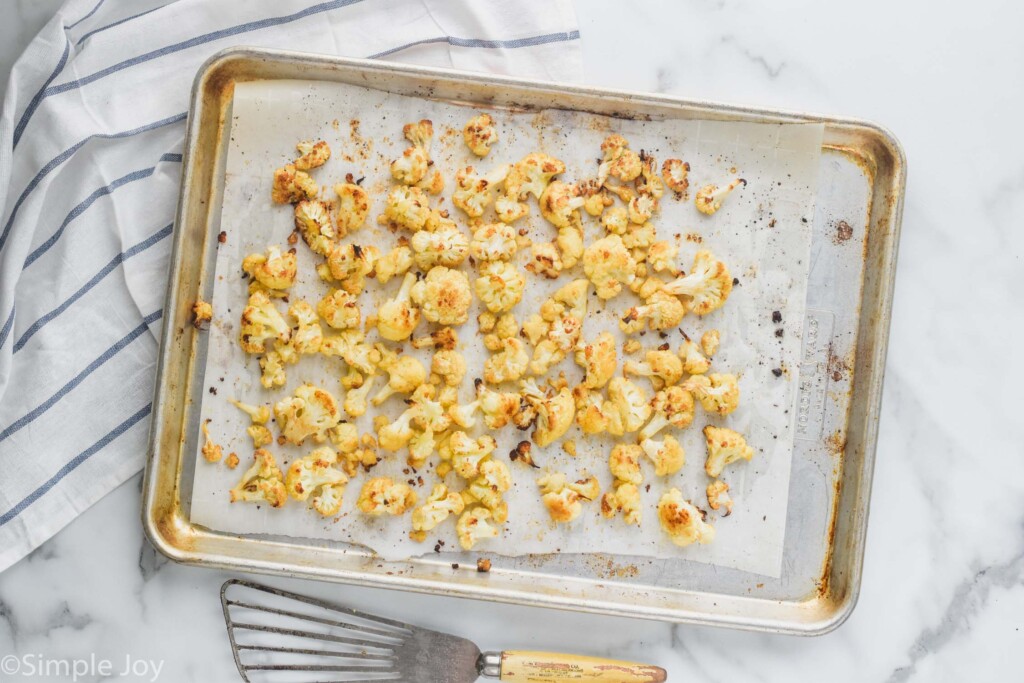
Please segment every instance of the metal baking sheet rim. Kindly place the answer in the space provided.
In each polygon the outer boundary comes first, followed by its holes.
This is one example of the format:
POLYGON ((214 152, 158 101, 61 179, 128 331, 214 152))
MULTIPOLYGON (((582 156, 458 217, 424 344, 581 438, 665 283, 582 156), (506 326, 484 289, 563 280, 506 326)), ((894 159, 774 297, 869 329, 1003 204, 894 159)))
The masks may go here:
MULTIPOLYGON (((870 122, 796 112, 750 108, 664 96, 524 80, 500 76, 274 50, 239 47, 218 52, 201 67, 194 82, 186 135, 181 192, 177 209, 165 319, 158 364, 149 452, 143 487, 142 522, 149 541, 168 558, 187 564, 518 604, 649 619, 803 635, 822 635, 840 626, 852 612, 859 593, 901 218, 905 180, 905 156, 899 141, 888 131, 870 122), (221 133, 234 81, 260 77, 270 68, 388 73, 418 80, 428 94, 432 80, 495 92, 503 86, 619 104, 620 117, 639 107, 671 108, 680 115, 764 122, 819 122, 843 140, 828 147, 858 157, 871 183, 872 197, 858 325, 855 365, 846 434, 847 442, 830 524, 831 541, 818 591, 803 600, 778 600, 678 589, 646 589, 608 581, 555 577, 563 585, 543 591, 495 587, 500 570, 482 576, 437 562, 437 579, 410 578, 399 572, 372 572, 370 564, 359 571, 317 564, 318 548, 212 532, 192 526, 183 511, 180 488, 186 431, 181 423, 192 393, 190 372, 199 337, 189 323, 190 308, 199 291, 204 263, 182 262, 182 247, 190 236, 202 240, 204 257, 208 256, 210 208, 218 206, 215 178, 223 158, 204 159, 204 123, 221 133), (655 590, 673 595, 675 606, 660 608, 637 604, 628 597, 655 590), (619 592, 617 600, 587 598, 588 585, 619 592), (859 448, 849 447, 856 436, 859 448)), ((315 77, 293 72, 290 77, 315 77)))

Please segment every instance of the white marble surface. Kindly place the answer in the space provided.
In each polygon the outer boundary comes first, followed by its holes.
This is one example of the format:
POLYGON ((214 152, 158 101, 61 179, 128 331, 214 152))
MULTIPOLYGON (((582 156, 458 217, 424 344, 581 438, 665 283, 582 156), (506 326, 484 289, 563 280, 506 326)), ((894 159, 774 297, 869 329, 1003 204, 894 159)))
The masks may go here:
MULTIPOLYGON (((1024 662, 1024 443, 1021 355, 1011 351, 1024 334, 1024 229, 1024 129, 1019 122, 1024 103, 1024 4, 1009 2, 820 3, 792 0, 770 3, 731 0, 651 3, 639 9, 615 0, 579 0, 588 81, 598 84, 871 118, 893 129, 906 147, 910 172, 863 589, 853 617, 836 632, 819 638, 803 639, 583 616, 333 586, 299 585, 301 591, 325 593, 399 618, 472 636, 481 646, 546 648, 647 660, 669 668, 671 681, 1019 681, 1024 662)), ((179 567, 157 556, 141 536, 137 478, 109 496, 36 552, 0 576, 0 652, 60 659, 96 656, 113 660, 117 674, 127 657, 163 661, 159 681, 236 681, 216 595, 225 573, 179 567)), ((26 21, 4 23, 0 67, 8 72, 19 25, 35 27, 52 1, 39 2, 18 2, 26 21)))

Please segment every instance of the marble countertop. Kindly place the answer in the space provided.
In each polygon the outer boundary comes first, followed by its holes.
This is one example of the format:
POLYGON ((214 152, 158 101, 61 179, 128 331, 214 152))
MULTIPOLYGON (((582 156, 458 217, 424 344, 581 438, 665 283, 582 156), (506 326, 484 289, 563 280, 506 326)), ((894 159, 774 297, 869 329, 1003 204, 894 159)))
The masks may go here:
MULTIPOLYGON (((1024 336, 1024 230, 1024 128, 1019 122, 1024 103, 1024 4, 984 0, 971 5, 968 17, 961 3, 833 3, 702 0, 627 5, 613 0, 578 0, 587 81, 595 84, 868 118, 891 128, 905 145, 910 171, 863 585, 859 604, 848 622, 830 635, 808 639, 605 618, 301 582, 280 583, 475 639, 481 647, 551 649, 648 661, 667 667, 672 681, 1012 681, 1024 668, 1024 422, 1019 416, 1024 365, 1010 347, 1024 336)), ((138 476, 96 505, 48 543, 0 576, 0 653, 67 659, 96 655, 113 661, 115 680, 153 680, 152 674, 117 677, 126 659, 161 662, 159 681, 237 681, 216 595, 225 573, 179 566, 156 554, 141 535, 138 476)), ((2 73, 58 2, 12 2, 23 21, 9 21, 2 27, 0 61, 2 73)))

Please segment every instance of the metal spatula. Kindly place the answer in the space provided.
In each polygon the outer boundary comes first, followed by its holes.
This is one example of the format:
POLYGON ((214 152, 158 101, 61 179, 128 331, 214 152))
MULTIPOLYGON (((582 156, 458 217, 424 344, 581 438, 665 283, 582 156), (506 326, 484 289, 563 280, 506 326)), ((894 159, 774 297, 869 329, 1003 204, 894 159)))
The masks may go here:
POLYGON ((245 682, 262 681, 344 681, 350 683, 368 683, 372 681, 401 681, 409 683, 471 683, 481 677, 526 683, 655 683, 665 681, 668 675, 662 668, 634 663, 570 655, 521 651, 482 652, 469 640, 380 617, 256 583, 232 579, 223 584, 221 597, 228 633, 238 671, 245 682))

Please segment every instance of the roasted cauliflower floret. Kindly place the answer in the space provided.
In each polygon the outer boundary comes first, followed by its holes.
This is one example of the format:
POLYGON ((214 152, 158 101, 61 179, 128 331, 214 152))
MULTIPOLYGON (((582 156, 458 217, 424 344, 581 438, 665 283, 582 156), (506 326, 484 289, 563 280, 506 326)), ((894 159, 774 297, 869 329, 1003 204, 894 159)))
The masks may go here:
POLYGON ((712 542, 715 537, 715 531, 712 525, 705 523, 701 511, 684 499, 681 492, 676 488, 672 488, 662 495, 657 506, 659 522, 674 544, 678 546, 687 546, 693 543, 706 544, 712 542))
POLYGON ((577 348, 575 355, 575 362, 585 370, 583 385, 589 389, 596 389, 605 386, 614 374, 617 366, 616 342, 614 336, 608 332, 601 332, 593 342, 577 348))
POLYGON ((558 278, 564 267, 559 250, 554 243, 546 242, 534 242, 530 247, 531 258, 525 266, 526 270, 536 275, 540 275, 550 279, 558 278))
POLYGON ((263 387, 269 389, 283 386, 286 381, 286 372, 284 368, 284 362, 280 355, 277 351, 271 351, 259 359, 259 363, 261 368, 261 383, 263 387))
POLYGON ((666 272, 673 273, 677 270, 676 261, 679 249, 676 245, 668 241, 655 241, 648 246, 647 252, 646 263, 656 272, 666 272))
POLYGON ((609 400, 616 416, 610 425, 608 431, 614 435, 621 435, 639 430, 649 418, 651 413, 651 408, 643 391, 635 384, 627 379, 620 377, 616 377, 611 380, 608 385, 609 400))
POLYGON ((638 261, 643 260, 646 256, 646 251, 656 240, 656 232, 654 227, 651 223, 641 222, 639 224, 633 225, 621 237, 623 243, 634 255, 634 259, 638 261))
POLYGON ((319 185, 304 171, 298 170, 294 164, 288 164, 283 167, 276 169, 274 173, 271 199, 276 203, 294 203, 302 200, 315 198, 319 192, 319 185))
POLYGON ((331 151, 327 142, 322 140, 316 141, 307 140, 297 143, 296 148, 301 156, 293 162, 297 170, 306 171, 323 166, 331 158, 331 151))
POLYGON ((705 375, 695 375, 687 379, 682 386, 699 400, 704 410, 722 415, 730 414, 738 407, 740 398, 740 391, 737 377, 732 374, 712 373, 705 375))
POLYGON ((371 516, 379 516, 385 514, 397 516, 403 514, 416 504, 417 496, 410 486, 402 482, 394 482, 390 477, 379 477, 370 479, 364 483, 357 502, 357 507, 364 513, 371 516))
POLYGON ((617 408, 608 400, 603 400, 599 392, 589 390, 581 385, 574 389, 573 394, 576 404, 576 422, 584 434, 597 434, 609 431, 609 427, 613 421, 618 425, 618 434, 622 436, 621 421, 617 408))
POLYGON ((490 524, 491 512, 483 506, 473 506, 461 514, 456 526, 457 535, 462 548, 467 551, 473 549, 479 542, 500 536, 498 528, 490 524))
POLYGON ((717 260, 709 250, 699 250, 695 256, 693 267, 688 275, 676 279, 664 285, 664 290, 673 295, 690 297, 689 309, 698 315, 705 315, 723 306, 732 291, 732 277, 726 265, 721 261, 717 260))
POLYGON ((719 346, 720 340, 720 332, 716 328, 705 332, 702 336, 700 342, 701 350, 705 356, 713 356, 716 352, 719 346))
POLYGON ((635 181, 635 186, 639 195, 644 196, 649 196, 657 200, 663 196, 665 184, 659 175, 655 158, 651 154, 641 150, 640 156, 641 162, 641 174, 635 181))
POLYGON ((598 182, 604 186, 609 176, 614 177, 624 183, 630 182, 636 179, 642 173, 642 164, 639 154, 629 149, 629 144, 625 138, 618 134, 611 134, 601 143, 601 150, 603 154, 603 159, 598 169, 598 182))
POLYGON ((586 200, 577 194, 575 186, 558 181, 553 181, 548 184, 540 198, 539 203, 542 215, 545 219, 557 228, 563 228, 581 225, 578 210, 584 205, 586 200))
POLYGON ((536 414, 535 430, 532 436, 534 442, 541 447, 547 446, 563 436, 572 425, 575 414, 575 403, 572 393, 566 386, 551 395, 549 395, 539 388, 533 380, 521 380, 521 395, 523 399, 536 414))
POLYGON ((642 440, 639 445, 643 452, 655 464, 655 475, 660 476, 667 476, 680 471, 685 464, 685 451, 676 439, 667 434, 661 442, 651 439, 642 440))
POLYGON ((456 175, 456 188, 452 195, 452 203, 472 218, 480 217, 493 200, 493 191, 496 185, 503 181, 509 173, 510 167, 506 164, 497 167, 486 174, 478 175, 473 166, 468 166, 458 171, 456 175))
POLYGON ((727 516, 731 515, 733 507, 733 501, 729 493, 729 487, 727 483, 717 479, 706 486, 706 494, 709 506, 713 510, 725 509, 723 516, 727 516))
POLYGON ((502 223, 480 225, 473 233, 469 248, 470 256, 479 261, 512 261, 519 247, 516 230, 510 226, 502 223))
POLYGON ((748 445, 742 435, 730 429, 708 425, 703 429, 707 447, 707 458, 705 464, 705 470, 709 477, 718 478, 726 466, 741 459, 749 461, 753 458, 754 454, 753 448, 748 445))
POLYGON ((257 282, 270 290, 282 290, 290 288, 294 283, 297 272, 297 262, 295 251, 291 250, 282 252, 279 246, 269 246, 265 254, 250 254, 243 259, 242 266, 243 271, 250 275, 257 282))
POLYGON ((483 113, 469 119, 463 130, 463 138, 470 151, 477 156, 482 157, 487 155, 492 145, 498 141, 498 133, 493 119, 489 114, 483 113))
POLYGON ((298 354, 314 354, 319 352, 323 339, 323 332, 316 313, 310 304, 302 300, 297 300, 290 305, 288 311, 289 316, 295 321, 288 344, 290 348, 298 354))
MULTIPOLYGON (((631 223, 638 225, 645 225, 653 216, 658 211, 659 205, 658 201, 654 196, 647 194, 639 194, 631 198, 627 206, 629 219, 631 223)), ((651 232, 653 235, 653 228, 651 232)))
POLYGON ((426 532, 432 530, 442 523, 451 515, 458 515, 462 513, 465 506, 462 496, 455 492, 450 492, 445 484, 441 483, 435 485, 423 505, 413 510, 412 515, 412 527, 415 532, 426 532))
POLYGON ((503 494, 512 487, 512 478, 508 468, 504 463, 496 460, 488 459, 480 464, 478 476, 472 481, 466 491, 471 498, 481 504, 492 512, 492 519, 499 524, 507 521, 507 506, 502 499, 503 494))
POLYGON ((364 225, 369 213, 370 205, 370 200, 368 192, 357 184, 349 182, 335 185, 334 190, 338 198, 337 204, 336 221, 337 233, 340 238, 359 229, 364 225))
POLYGON ((522 200, 531 194, 536 198, 540 198, 553 177, 565 171, 565 166, 562 161, 543 153, 535 152, 529 154, 521 160, 512 166, 505 180, 505 187, 507 196, 515 200, 522 200))
POLYGON ((459 342, 457 332, 450 327, 445 327, 431 333, 426 336, 417 338, 412 340, 412 346, 419 349, 430 348, 449 350, 455 350, 459 342))
POLYGON ((537 480, 537 484, 541 488, 542 501, 554 522, 559 523, 567 523, 573 521, 582 513, 582 500, 590 501, 596 498, 600 492, 600 485, 595 477, 568 483, 565 474, 558 472, 553 472, 537 480))
POLYGON ((378 223, 397 229, 403 229, 414 232, 424 229, 431 216, 431 211, 428 198, 420 188, 401 185, 393 188, 386 198, 384 213, 378 219, 378 223))
POLYGON ((352 386, 347 390, 343 404, 343 409, 350 418, 357 418, 365 414, 368 408, 368 396, 376 381, 375 377, 371 376, 364 379, 356 386, 352 386))
POLYGON ((238 401, 234 399, 228 399, 234 406, 248 415, 252 424, 259 425, 265 425, 270 417, 270 410, 268 406, 255 406, 238 401))
POLYGON ((360 327, 361 321, 360 309, 356 298, 343 290, 338 289, 331 292, 322 298, 317 305, 317 313, 331 327, 337 329, 356 329, 360 327))
POLYGON ((202 422, 201 430, 204 438, 204 444, 201 449, 204 459, 208 462, 219 462, 223 455, 221 446, 213 442, 209 434, 208 427, 210 420, 208 419, 202 422))
POLYGON ((404 136, 413 146, 404 150, 402 157, 391 163, 391 174, 395 181, 407 185, 415 185, 426 177, 430 164, 429 150, 433 134, 433 128, 431 120, 422 120, 417 123, 406 124, 403 129, 404 136))
POLYGON ((493 390, 486 386, 482 379, 478 379, 474 383, 477 397, 475 401, 464 406, 452 406, 448 412, 454 422, 465 429, 469 429, 475 426, 476 422, 474 415, 478 409, 483 414, 484 422, 489 429, 500 429, 517 417, 520 411, 521 398, 517 392, 501 392, 493 390))
POLYGON ((237 485, 230 492, 230 499, 232 503, 241 501, 246 502, 266 502, 273 507, 281 507, 286 502, 287 494, 281 471, 271 453, 262 449, 257 449, 254 454, 254 462, 246 471, 237 485))
POLYGON ((389 375, 388 383, 372 398, 371 403, 375 406, 379 406, 393 394, 410 394, 425 382, 427 377, 426 369, 418 359, 407 355, 399 355, 392 353, 383 357, 378 367, 389 375))
POLYGON ((617 480, 638 485, 642 483, 643 477, 641 470, 640 461, 643 454, 641 447, 634 444, 618 444, 612 449, 609 459, 609 466, 611 473, 617 480))
POLYGON ((603 494, 601 501, 601 512, 604 517, 609 519, 622 512, 625 524, 640 526, 642 517, 641 499, 639 487, 631 483, 616 481, 612 489, 603 494))
POLYGON ((413 235, 410 244, 414 253, 415 265, 422 270, 427 271, 437 265, 453 268, 461 264, 469 256, 470 246, 469 240, 463 231, 453 225, 440 227, 433 231, 420 231, 413 235))
POLYGON ((612 205, 614 201, 611 197, 597 181, 596 179, 588 179, 576 183, 575 190, 578 195, 584 198, 585 202, 583 206, 584 210, 591 216, 600 217, 606 208, 612 205))
POLYGON ((291 335, 291 329, 278 311, 274 308, 269 297, 260 290, 251 294, 241 316, 240 334, 239 338, 241 347, 246 353, 257 354, 266 352, 266 341, 273 340, 282 343, 287 343, 291 335))
POLYGON ((641 331, 645 321, 652 330, 658 331, 678 326, 687 311, 685 307, 678 298, 666 292, 660 290, 653 293, 643 305, 629 308, 619 322, 620 329, 627 334, 631 334, 641 331))
POLYGON ((624 375, 643 376, 650 378, 655 389, 660 389, 664 386, 676 384, 683 376, 683 363, 677 355, 669 350, 653 350, 646 352, 644 362, 628 360, 624 363, 623 370, 624 375))
POLYGON ((386 253, 379 257, 375 262, 374 273, 379 283, 385 284, 393 277, 403 275, 407 273, 414 263, 412 252, 409 247, 401 245, 386 253))
POLYGON ((395 297, 384 302, 377 311, 377 329, 382 338, 392 341, 402 341, 409 338, 420 321, 420 310, 416 308, 413 302, 412 294, 417 283, 417 277, 412 273, 407 273, 399 291, 395 297))
POLYGON ((193 326, 199 329, 203 323, 212 320, 213 310, 211 303, 205 301, 200 298, 195 301, 192 308, 193 314, 193 326))
POLYGON ((366 278, 374 269, 379 252, 375 247, 369 246, 364 247, 356 244, 337 244, 327 256, 327 264, 331 277, 338 281, 339 287, 350 294, 357 296, 362 292, 365 285, 366 278))
POLYGON ((710 216, 717 212, 721 207, 727 196, 734 190, 741 185, 746 185, 746 181, 738 177, 727 185, 719 187, 713 184, 709 184, 704 186, 697 191, 695 198, 696 208, 703 214, 710 216))
POLYGON ((679 350, 679 355, 682 361, 684 372, 694 375, 706 373, 710 367, 710 362, 702 353, 698 345, 688 338, 681 343, 679 350))
POLYGON ((479 476, 481 463, 491 455, 498 445, 490 435, 483 435, 476 439, 469 436, 463 431, 457 430, 452 433, 441 452, 442 460, 450 461, 456 473, 464 479, 471 480, 479 476))
POLYGON ((431 376, 435 377, 445 385, 451 387, 456 387, 460 386, 467 370, 466 362, 462 354, 455 350, 442 348, 435 351, 433 356, 430 370, 431 376))
POLYGON ((595 285, 598 297, 607 300, 618 294, 624 285, 630 284, 635 277, 636 263, 620 237, 616 235, 611 235, 593 242, 584 252, 583 257, 584 271, 588 279, 595 285))
MULTIPOLYGON (((337 487, 342 490, 349 478, 334 466, 337 462, 337 455, 334 450, 328 447, 321 447, 307 455, 292 462, 285 477, 285 487, 293 499, 305 501, 320 489, 327 487, 337 487)), ((328 506, 325 510, 331 513, 323 516, 333 516, 340 509, 341 499, 341 490, 331 497, 331 503, 336 502, 339 508, 331 512, 328 506)))
POLYGON ((327 432, 340 422, 341 416, 336 398, 329 392, 312 384, 306 383, 295 389, 294 396, 284 398, 274 406, 274 414, 280 433, 289 443, 300 445, 307 438, 311 438, 318 443, 323 443, 327 438, 327 432))
POLYGON ((526 284, 525 278, 518 270, 515 265, 507 261, 487 261, 480 266, 480 275, 474 282, 477 295, 491 313, 502 313, 510 310, 521 300, 526 284))
POLYGON ((313 252, 323 256, 328 255, 335 245, 335 241, 338 235, 331 221, 329 203, 319 200, 302 200, 295 205, 294 212, 294 224, 296 229, 313 252))
POLYGON ((411 291, 412 300, 419 306, 424 318, 431 322, 447 325, 461 325, 468 320, 470 307, 472 303, 472 295, 468 279, 464 272, 437 265, 428 272, 425 279, 415 284, 411 291))
POLYGON ((630 226, 628 211, 625 207, 617 206, 613 206, 605 211, 601 218, 601 223, 608 234, 623 235, 629 230, 630 226))
POLYGON ((500 340, 501 350, 485 361, 484 372, 484 380, 491 384, 497 384, 519 380, 525 373, 528 367, 530 358, 522 341, 514 337, 500 340))
POLYGON ((679 159, 671 158, 665 160, 662 165, 662 176, 665 183, 678 199, 685 198, 689 186, 688 175, 690 170, 690 166, 688 162, 684 162, 679 159))
POLYGON ((653 415, 650 421, 639 433, 640 440, 653 438, 659 431, 669 426, 684 429, 692 423, 694 416, 694 400, 690 392, 679 386, 669 386, 657 392, 651 403, 653 415))

